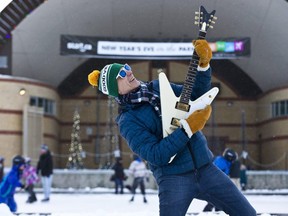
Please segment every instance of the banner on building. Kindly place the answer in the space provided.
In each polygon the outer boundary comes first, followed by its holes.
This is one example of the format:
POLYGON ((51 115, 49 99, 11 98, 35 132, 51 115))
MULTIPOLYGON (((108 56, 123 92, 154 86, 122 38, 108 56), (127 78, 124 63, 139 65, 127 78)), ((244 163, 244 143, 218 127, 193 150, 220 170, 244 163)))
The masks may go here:
MULTIPOLYGON (((179 40, 168 40, 159 41, 137 40, 133 41, 121 40, 110 40, 106 38, 91 37, 67 35, 61 35, 61 55, 94 58, 110 58, 133 59, 182 59, 190 59, 194 49, 191 40, 187 41, 179 40)), ((231 38, 209 39, 209 44, 213 53, 213 59, 229 59, 245 57, 250 57, 250 38, 246 37, 244 38, 231 38)))

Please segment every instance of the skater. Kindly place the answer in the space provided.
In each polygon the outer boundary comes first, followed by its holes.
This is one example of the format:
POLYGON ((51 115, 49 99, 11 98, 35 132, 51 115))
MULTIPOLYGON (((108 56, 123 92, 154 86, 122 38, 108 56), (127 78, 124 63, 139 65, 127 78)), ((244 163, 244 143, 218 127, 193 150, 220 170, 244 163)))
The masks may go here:
POLYGON ((140 186, 141 193, 143 196, 143 202, 146 203, 147 203, 145 187, 145 178, 146 178, 148 173, 146 172, 148 171, 146 167, 146 165, 139 156, 135 155, 134 154, 134 159, 132 163, 130 164, 129 168, 129 172, 132 174, 133 178, 133 183, 131 189, 132 195, 132 199, 131 197, 130 202, 133 202, 136 193, 136 189, 140 186))
POLYGON ((44 193, 44 199, 40 200, 43 202, 48 202, 50 199, 51 188, 53 176, 53 164, 52 157, 47 145, 46 144, 42 144, 41 147, 39 160, 37 164, 37 174, 39 174, 40 172, 41 177, 42 185, 44 193))
POLYGON ((25 182, 26 187, 25 188, 29 195, 27 200, 26 203, 32 203, 37 201, 37 199, 36 195, 34 191, 34 185, 39 182, 39 178, 36 172, 36 168, 35 167, 31 165, 31 159, 29 158, 25 158, 25 168, 23 172, 23 176, 22 176, 25 182))
MULTIPOLYGON (((120 113, 116 120, 120 133, 126 140, 131 150, 147 162, 157 182, 159 190, 160 216, 184 216, 190 204, 194 198, 205 200, 212 203, 229 215, 243 215, 256 216, 256 211, 248 201, 227 176, 212 163, 213 156, 211 152, 208 148, 207 140, 201 131, 209 117, 211 112, 211 106, 208 106, 204 109, 196 111, 191 114, 186 118, 180 120, 181 126, 171 133, 167 137, 163 138, 162 128, 159 80, 154 80, 150 82, 143 82, 136 79, 133 73, 131 66, 115 63, 107 65, 100 71, 95 70, 88 75, 89 83, 93 86, 97 86, 102 93, 114 97, 119 105, 120 113), (169 161, 176 153, 176 156, 172 162, 169 161), (229 193, 223 193, 223 191, 229 191, 229 193)), ((198 66, 194 84, 192 88, 191 100, 193 101, 209 90, 211 86, 211 70, 209 62, 212 57, 212 52, 207 40, 197 40, 193 42, 195 51, 199 57, 198 66)), ((180 96, 183 86, 170 83, 176 97, 180 96)))
POLYGON ((247 173, 246 175, 247 168, 245 164, 241 164, 240 169, 240 180, 241 190, 244 191, 247 189, 247 173))
POLYGON ((0 184, 2 180, 4 175, 4 157, 1 157, 0 155, 0 184))
POLYGON ((124 169, 122 163, 122 158, 116 158, 116 163, 114 164, 112 168, 114 170, 113 179, 114 183, 115 181, 115 194, 119 194, 118 193, 122 194, 124 193, 123 188, 124 190, 124 186, 123 181, 126 180, 126 176, 124 172, 124 169), (120 188, 120 192, 119 190, 120 188))
POLYGON ((239 160, 237 152, 236 153, 236 160, 231 163, 230 171, 229 176, 232 181, 236 186, 239 190, 241 190, 240 177, 240 172, 241 162, 239 160))
POLYGON ((14 198, 14 195, 17 187, 24 188, 25 188, 25 185, 21 183, 21 178, 24 168, 25 164, 25 160, 22 156, 18 155, 12 158, 12 167, 8 174, 6 175, 0 185, 0 203, 4 203, 7 204, 11 212, 16 212, 17 210, 17 204, 14 198))

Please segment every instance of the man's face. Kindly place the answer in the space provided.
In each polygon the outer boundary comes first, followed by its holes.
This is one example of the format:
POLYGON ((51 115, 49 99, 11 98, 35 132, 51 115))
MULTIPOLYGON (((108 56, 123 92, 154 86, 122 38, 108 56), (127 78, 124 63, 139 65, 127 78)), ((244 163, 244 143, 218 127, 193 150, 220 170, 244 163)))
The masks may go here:
POLYGON ((44 149, 40 149, 40 154, 45 154, 47 151, 44 149))
POLYGON ((125 70, 126 74, 126 76, 122 78, 123 77, 118 77, 117 80, 118 88, 118 92, 120 95, 124 95, 130 92, 135 89, 140 85, 140 81, 139 81, 135 78, 133 73, 132 70, 125 70))

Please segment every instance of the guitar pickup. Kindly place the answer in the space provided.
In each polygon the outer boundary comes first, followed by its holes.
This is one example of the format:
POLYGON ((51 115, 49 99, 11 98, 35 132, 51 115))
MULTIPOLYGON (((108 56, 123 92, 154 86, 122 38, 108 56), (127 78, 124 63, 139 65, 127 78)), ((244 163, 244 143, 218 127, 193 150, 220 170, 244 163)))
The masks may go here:
POLYGON ((180 127, 180 119, 176 118, 173 117, 170 124, 176 127, 180 127))
POLYGON ((183 103, 179 102, 177 102, 175 106, 176 109, 181 110, 187 112, 189 112, 190 108, 190 105, 188 104, 183 103))

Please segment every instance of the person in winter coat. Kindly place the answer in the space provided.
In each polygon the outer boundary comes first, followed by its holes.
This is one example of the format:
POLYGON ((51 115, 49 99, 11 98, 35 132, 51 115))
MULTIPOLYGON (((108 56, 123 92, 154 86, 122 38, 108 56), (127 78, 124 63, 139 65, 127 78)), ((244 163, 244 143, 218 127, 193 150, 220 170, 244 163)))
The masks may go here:
POLYGON ((40 156, 37 165, 37 174, 39 174, 40 172, 41 178, 44 194, 44 199, 40 200, 43 202, 46 202, 50 200, 51 187, 53 178, 53 162, 52 157, 47 145, 46 144, 42 144, 44 145, 41 145, 40 156))
POLYGON ((242 164, 241 163, 240 170, 240 180, 241 190, 245 191, 247 188, 246 189, 247 185, 247 175, 246 173, 247 169, 246 165, 242 164))
POLYGON ((26 158, 25 161, 25 166, 22 177, 24 179, 26 187, 25 188, 29 195, 27 200, 26 203, 32 203, 36 201, 37 201, 37 199, 36 195, 34 191, 34 185, 39 182, 39 178, 36 172, 36 168, 35 167, 31 165, 31 160, 30 158, 26 158))
POLYGON ((129 172, 132 174, 133 178, 133 183, 131 189, 132 195, 133 193, 131 200, 130 198, 130 202, 133 202, 134 200, 134 195, 135 197, 137 187, 140 186, 141 193, 143 196, 143 202, 146 203, 147 203, 145 187, 145 178, 146 178, 148 174, 148 169, 147 171, 146 165, 139 156, 135 155, 134 154, 134 159, 130 165, 129 168, 129 172))
POLYGON ((25 160, 22 156, 18 155, 12 159, 12 168, 9 172, 4 178, 0 185, 0 203, 4 203, 7 204, 11 212, 16 212, 17 210, 17 204, 14 198, 15 191, 17 187, 23 188, 26 186, 25 185, 21 183, 21 179, 22 173, 24 169, 25 164, 25 160))
POLYGON ((115 194, 118 194, 120 188, 120 194, 123 194, 124 185, 123 182, 125 180, 126 176, 125 177, 124 169, 122 163, 122 159, 120 158, 116 158, 116 162, 113 166, 112 168, 114 171, 113 179, 115 182, 115 194))
POLYGON ((4 176, 4 161, 5 161, 4 157, 1 157, 0 155, 0 184, 4 176))
POLYGON ((240 177, 240 171, 241 163, 238 158, 238 154, 236 152, 236 158, 231 164, 229 176, 232 181, 236 186, 239 190, 241 190, 240 177))
MULTIPOLYGON (((124 64, 113 63, 105 66, 101 71, 95 70, 88 75, 88 81, 93 86, 97 86, 100 91, 105 94, 114 97, 119 106, 120 112, 116 120, 121 135, 126 141, 132 151, 148 163, 150 170, 152 171, 158 185, 159 190, 160 216, 185 216, 190 204, 194 198, 205 200, 212 203, 229 215, 247 215, 252 216, 256 215, 256 211, 230 180, 228 176, 221 171, 212 163, 213 155, 208 147, 207 141, 201 130, 202 130, 211 113, 211 106, 208 106, 204 109, 195 111, 186 118, 180 119, 180 126, 167 136, 163 138, 159 84, 159 80, 154 80, 150 82, 144 82, 137 80, 133 73, 131 66, 124 64), (223 195, 223 190, 230 192, 223 195), (171 163, 169 160, 176 155, 171 163)), ((194 65, 198 66, 192 88, 192 93, 190 99, 193 101, 211 89, 211 70, 209 62, 212 56, 211 48, 206 40, 197 40, 193 42, 195 51, 200 60, 194 60, 194 65)), ((170 83, 176 97, 180 96, 184 86, 170 83)))
POLYGON ((214 160, 213 163, 222 171, 227 175, 229 176, 230 172, 231 164, 236 160, 237 156, 235 151, 229 148, 226 148, 221 156, 217 156, 214 160))

